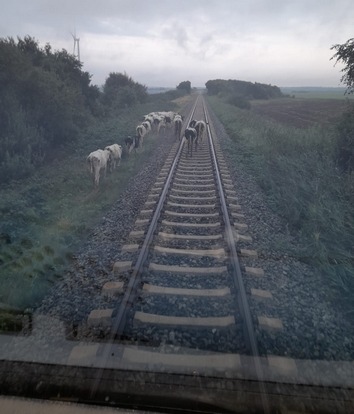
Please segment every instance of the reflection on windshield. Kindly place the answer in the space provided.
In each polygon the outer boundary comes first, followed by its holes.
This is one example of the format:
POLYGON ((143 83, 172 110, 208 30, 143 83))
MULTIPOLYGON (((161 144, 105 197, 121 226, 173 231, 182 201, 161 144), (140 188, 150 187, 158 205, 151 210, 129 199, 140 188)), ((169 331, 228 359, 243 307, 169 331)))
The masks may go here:
POLYGON ((263 83, 220 79, 208 80, 203 88, 196 88, 186 79, 173 88, 151 90, 125 73, 111 72, 102 87, 94 86, 76 53, 54 51, 48 43, 43 49, 34 38, 0 38, 1 89, 0 120, 1 221, 0 226, 0 347, 2 395, 164 411, 239 412, 238 407, 245 407, 246 412, 352 412, 354 333, 352 287, 353 265, 353 185, 351 140, 353 109, 349 99, 343 99, 343 89, 283 88, 263 83))

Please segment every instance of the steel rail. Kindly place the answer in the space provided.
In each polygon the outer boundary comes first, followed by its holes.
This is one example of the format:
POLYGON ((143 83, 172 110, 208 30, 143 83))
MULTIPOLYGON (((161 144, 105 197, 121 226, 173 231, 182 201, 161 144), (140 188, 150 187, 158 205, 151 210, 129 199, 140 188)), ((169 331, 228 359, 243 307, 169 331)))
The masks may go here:
MULTIPOLYGON (((184 146, 184 142, 182 139, 174 160, 172 164, 165 183, 146 235, 137 260, 134 267, 127 289, 116 316, 113 320, 114 320, 112 332, 115 332, 115 337, 118 338, 123 335, 127 312, 129 307, 133 305, 135 298, 137 284, 139 283, 141 274, 148 254, 161 213, 170 185, 184 146)), ((199 98, 198 96, 192 109, 190 117, 186 125, 188 125, 194 114, 199 98)))
MULTIPOLYGON (((144 265, 146 261, 148 254, 161 213, 170 185, 184 146, 184 141, 182 138, 174 160, 170 168, 165 184, 154 213, 138 257, 133 269, 127 288, 119 307, 116 316, 112 318, 113 320, 112 327, 107 342, 105 343, 102 355, 104 363, 102 367, 98 369, 94 384, 93 384, 90 395, 92 399, 98 390, 99 384, 109 356, 115 339, 122 337, 126 321, 128 311, 133 304, 135 299, 138 285, 140 283, 144 265)), ((190 113, 190 116, 186 124, 189 125, 197 106, 200 97, 198 96, 190 113)))
POLYGON ((225 229, 225 238, 230 254, 230 261, 232 269, 232 277, 237 290, 241 305, 240 308, 242 315, 246 341, 246 346, 253 356, 257 356, 259 355, 257 343, 255 337, 252 319, 245 288, 242 277, 242 273, 234 240, 231 222, 223 189, 221 177, 210 128, 208 118, 205 107, 204 106, 208 136, 210 144, 210 149, 214 166, 214 170, 221 207, 225 229))
POLYGON ((232 269, 232 276, 241 305, 239 307, 243 317, 243 327, 248 348, 254 358, 254 366, 259 383, 264 411, 265 413, 269 413, 269 404, 265 388, 263 370, 260 363, 258 347, 246 292, 242 277, 242 273, 236 248, 236 243, 233 234, 232 227, 223 190, 221 178, 212 136, 210 128, 208 115, 204 100, 203 101, 203 106, 211 152, 214 165, 216 180, 220 199, 220 203, 223 214, 223 219, 225 227, 225 236, 230 255, 230 261, 232 269))

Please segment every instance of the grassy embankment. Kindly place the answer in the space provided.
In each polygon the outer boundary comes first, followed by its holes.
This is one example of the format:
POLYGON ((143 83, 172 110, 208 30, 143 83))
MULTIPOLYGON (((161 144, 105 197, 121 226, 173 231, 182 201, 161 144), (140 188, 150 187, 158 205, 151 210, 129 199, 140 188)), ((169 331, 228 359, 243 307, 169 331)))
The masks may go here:
MULTIPOLYGON (((98 191, 94 191, 93 184, 86 165, 86 157, 90 152, 116 142, 121 144, 126 136, 135 134, 135 128, 143 114, 156 110, 180 109, 175 103, 156 101, 150 104, 140 105, 123 112, 115 118, 96 124, 86 131, 78 142, 72 145, 71 153, 61 153, 48 165, 42 168, 31 177, 1 188, 0 209, 2 218, 0 228, 0 331, 1 329, 1 309, 5 310, 14 307, 22 309, 36 306, 52 284, 59 278, 81 241, 85 240, 91 229, 104 212, 118 199, 126 188, 129 178, 139 170, 142 162, 149 157, 156 147, 155 142, 158 138, 152 135, 145 140, 143 150, 139 153, 123 159, 120 166, 101 183, 98 191)), ((3 321, 8 316, 3 311, 3 321)))
POLYGON ((235 160, 252 174, 266 194, 268 202, 272 209, 286 220, 291 232, 300 236, 303 244, 294 254, 302 261, 313 264, 324 275, 323 284, 332 283, 334 293, 344 293, 349 303, 349 310, 354 311, 353 290, 354 286, 353 235, 354 226, 353 217, 354 187, 354 177, 338 171, 334 159, 336 140, 336 128, 316 126, 305 130, 280 124, 257 115, 248 110, 242 110, 224 103, 215 97, 210 97, 209 101, 213 109, 226 128, 232 140, 230 150, 235 160))

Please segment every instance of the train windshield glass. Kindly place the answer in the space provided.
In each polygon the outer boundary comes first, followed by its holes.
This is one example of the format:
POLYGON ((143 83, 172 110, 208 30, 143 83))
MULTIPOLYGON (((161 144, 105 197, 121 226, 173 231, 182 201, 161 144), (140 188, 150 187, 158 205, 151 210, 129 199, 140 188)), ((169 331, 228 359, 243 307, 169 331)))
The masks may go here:
POLYGON ((62 2, 60 7, 38 0, 26 3, 16 0, 6 7, 0 21, 0 399, 9 414, 23 398, 66 401, 90 405, 170 412, 239 412, 237 407, 245 407, 244 412, 350 412, 354 410, 353 237, 354 170, 353 42, 349 18, 354 6, 343 0, 320 8, 316 1, 289 5, 265 1, 239 5, 234 2, 155 2, 153 7, 142 2, 62 2))

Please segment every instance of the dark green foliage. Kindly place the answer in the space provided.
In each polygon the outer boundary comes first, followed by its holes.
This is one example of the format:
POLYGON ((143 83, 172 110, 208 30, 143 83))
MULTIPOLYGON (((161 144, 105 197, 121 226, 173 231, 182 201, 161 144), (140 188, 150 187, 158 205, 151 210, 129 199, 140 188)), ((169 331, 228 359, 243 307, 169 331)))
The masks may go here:
POLYGON ((116 116, 127 108, 147 102, 149 98, 146 86, 133 81, 128 75, 120 73, 111 73, 107 79, 102 93, 96 85, 91 85, 91 75, 87 72, 82 71, 82 64, 72 55, 65 50, 53 51, 48 43, 44 48, 39 47, 37 40, 26 35, 25 39, 0 38, 0 184, 7 183, 13 179, 20 179, 33 173, 38 167, 51 160, 59 151, 64 154, 81 146, 80 140, 85 134, 85 130, 98 121, 104 121, 104 117, 116 116))
POLYGON ((98 111, 97 103, 99 94, 98 88, 89 84, 91 75, 81 70, 81 63, 64 50, 53 52, 48 44, 42 50, 38 45, 37 41, 28 36, 23 39, 18 39, 17 44, 12 38, 0 39, 0 172, 1 182, 6 182, 13 178, 20 178, 30 173, 45 161, 49 152, 72 141, 77 140, 79 131, 86 126, 98 111))
POLYGON ((91 75, 87 72, 82 71, 82 64, 72 55, 65 50, 53 52, 50 45, 40 48, 36 40, 27 36, 23 39, 18 38, 17 42, 12 38, 0 39, 0 182, 5 183, 14 178, 19 179, 31 173, 39 166, 48 160, 50 155, 60 148, 71 147, 80 137, 86 128, 97 118, 101 118, 105 115, 116 114, 117 110, 126 108, 147 101, 147 87, 133 81, 127 74, 111 73, 107 80, 102 94, 97 86, 91 85, 91 75))
POLYGON ((131 107, 137 104, 146 102, 148 96, 147 91, 147 87, 138 83, 133 81, 133 79, 126 74, 118 73, 110 73, 104 85, 102 99, 102 101, 108 111, 131 107))
POLYGON ((206 83, 206 87, 209 95, 230 96, 242 97, 245 99, 264 99, 275 98, 284 96, 281 91, 277 86, 268 85, 259 83, 253 83, 244 81, 236 80, 225 80, 217 79, 215 80, 210 80, 206 83))
POLYGON ((175 88, 178 90, 185 91, 185 93, 190 94, 191 92, 191 82, 189 81, 183 81, 175 88))
POLYGON ((330 50, 336 50, 336 53, 332 56, 331 60, 335 59, 337 64, 341 60, 346 66, 340 71, 345 72, 341 79, 347 86, 347 93, 354 93, 354 38, 350 38, 346 43, 333 45, 330 50))

